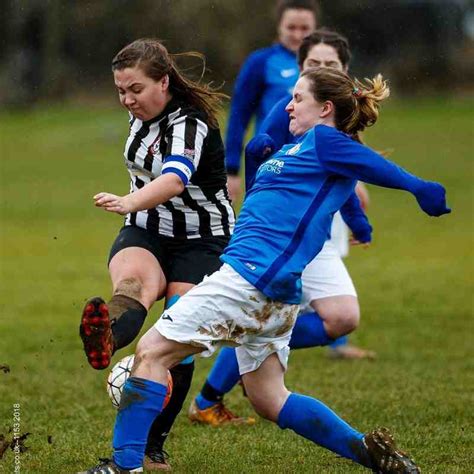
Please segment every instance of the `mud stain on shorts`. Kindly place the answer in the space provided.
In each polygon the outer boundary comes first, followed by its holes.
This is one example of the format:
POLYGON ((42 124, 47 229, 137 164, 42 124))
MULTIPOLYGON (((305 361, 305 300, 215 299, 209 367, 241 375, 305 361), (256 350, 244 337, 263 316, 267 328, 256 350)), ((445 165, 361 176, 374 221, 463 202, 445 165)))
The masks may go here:
POLYGON ((295 324, 296 314, 297 309, 292 308, 285 312, 284 311, 283 317, 283 321, 281 327, 276 331, 275 336, 280 336, 291 330, 295 324))
POLYGON ((231 332, 230 334, 230 338, 233 340, 237 340, 239 339, 249 331, 247 330, 241 326, 237 325, 235 325, 235 326, 231 332))
POLYGON ((197 328, 197 332, 200 334, 207 336, 211 336, 212 334, 211 330, 206 328, 202 326, 200 326, 197 328))
POLYGON ((284 303, 267 299, 267 301, 263 307, 259 310, 253 310, 253 316, 258 322, 263 323, 267 322, 275 312, 280 311, 284 307, 284 303))

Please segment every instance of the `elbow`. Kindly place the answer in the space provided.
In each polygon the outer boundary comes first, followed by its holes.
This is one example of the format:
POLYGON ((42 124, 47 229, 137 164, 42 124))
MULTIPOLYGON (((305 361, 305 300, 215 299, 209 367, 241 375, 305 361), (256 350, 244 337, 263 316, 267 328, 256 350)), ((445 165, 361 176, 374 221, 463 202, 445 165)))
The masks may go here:
POLYGON ((173 195, 177 195, 181 194, 184 190, 186 186, 181 177, 175 174, 173 174, 173 195))

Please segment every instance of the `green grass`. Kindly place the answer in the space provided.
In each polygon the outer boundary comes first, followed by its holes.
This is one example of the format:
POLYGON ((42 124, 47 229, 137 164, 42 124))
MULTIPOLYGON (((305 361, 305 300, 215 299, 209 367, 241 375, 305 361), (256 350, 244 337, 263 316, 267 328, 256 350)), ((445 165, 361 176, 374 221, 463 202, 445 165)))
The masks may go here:
MULTIPOLYGON (((368 250, 354 249, 347 262, 359 293, 363 315, 362 324, 351 340, 378 352, 377 362, 329 362, 320 348, 293 352, 286 382, 291 389, 319 397, 361 431, 380 425, 389 426, 427 473, 469 473, 473 471, 473 305, 472 290, 473 256, 472 195, 473 102, 441 101, 393 102, 382 111, 380 123, 366 134, 367 141, 378 150, 394 148, 391 158, 419 175, 445 183, 453 213, 438 220, 422 215, 412 197, 405 193, 372 187, 370 217, 375 230, 373 246, 368 250)), ((13 403, 21 403, 21 432, 31 432, 26 444, 30 449, 21 455, 21 470, 26 473, 70 473, 94 464, 98 456, 109 454, 114 412, 105 392, 106 373, 93 372, 85 363, 78 334, 79 313, 87 296, 110 293, 106 262, 109 247, 121 223, 121 218, 94 209, 91 196, 101 190, 123 193, 129 188, 121 154, 127 127, 126 115, 118 109, 58 107, 25 114, 0 114, 1 237, 0 364, 9 364, 11 373, 0 372, 0 433, 6 434, 13 423, 13 403)), ((167 445, 175 473, 289 473, 356 473, 364 470, 264 421, 251 428, 230 427, 217 430, 189 425, 185 416, 180 416, 167 445)), ((238 389, 228 396, 229 405, 239 413, 250 415, 253 411, 238 389)), ((191 395, 197 392, 212 361, 199 358, 191 395)), ((13 472, 13 453, 8 449, 0 463, 0 472, 13 472)), ((148 328, 160 312, 157 306, 147 319, 148 328)))

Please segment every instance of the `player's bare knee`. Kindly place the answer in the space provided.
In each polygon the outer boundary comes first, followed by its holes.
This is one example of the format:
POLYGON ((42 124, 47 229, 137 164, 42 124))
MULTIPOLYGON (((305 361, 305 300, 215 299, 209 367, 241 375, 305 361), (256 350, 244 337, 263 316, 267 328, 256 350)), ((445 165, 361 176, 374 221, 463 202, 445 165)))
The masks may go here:
POLYGON ((334 312, 325 319, 328 334, 334 338, 340 337, 348 334, 354 331, 359 326, 360 317, 359 308, 356 306, 349 306, 345 308, 342 308, 336 312, 334 312))
POLYGON ((141 301, 143 286, 140 280, 136 278, 126 278, 119 281, 114 291, 114 294, 119 295, 127 296, 136 300, 141 301))
POLYGON ((279 409, 276 403, 267 399, 265 400, 259 397, 255 397, 250 399, 252 405, 257 414, 261 417, 268 420, 272 421, 276 421, 278 417, 279 409))
POLYGON ((279 414, 284 404, 290 393, 283 385, 279 386, 273 385, 266 390, 262 386, 259 390, 258 387, 253 391, 251 387, 247 392, 248 398, 258 415, 268 420, 276 422, 279 414))

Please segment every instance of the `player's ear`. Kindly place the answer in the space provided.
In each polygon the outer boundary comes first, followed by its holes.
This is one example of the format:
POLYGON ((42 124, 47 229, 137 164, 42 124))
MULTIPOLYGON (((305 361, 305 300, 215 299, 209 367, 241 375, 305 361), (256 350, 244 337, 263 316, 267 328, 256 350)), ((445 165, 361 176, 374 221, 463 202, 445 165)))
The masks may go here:
POLYGON ((325 101, 323 105, 322 112, 321 110, 320 116, 321 118, 325 118, 331 116, 329 115, 333 114, 335 109, 332 101, 325 101))
POLYGON ((168 89, 169 87, 169 75, 167 74, 165 74, 160 81, 163 89, 164 91, 168 89))

